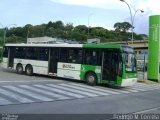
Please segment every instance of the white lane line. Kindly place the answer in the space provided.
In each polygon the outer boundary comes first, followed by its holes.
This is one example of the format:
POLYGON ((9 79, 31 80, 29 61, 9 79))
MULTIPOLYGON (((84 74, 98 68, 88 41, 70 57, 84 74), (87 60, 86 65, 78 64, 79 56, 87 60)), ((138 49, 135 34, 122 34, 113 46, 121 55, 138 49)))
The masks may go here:
POLYGON ((142 84, 140 85, 134 85, 133 87, 145 88, 146 87, 156 87, 160 85, 155 84, 148 85, 146 84, 142 84))
POLYGON ((131 93, 131 92, 121 89, 117 89, 109 88, 112 90, 116 92, 118 92, 122 94, 131 93))
POLYGON ((126 89, 124 89, 130 92, 139 92, 139 91, 134 89, 128 88, 126 89))
POLYGON ((154 107, 156 108, 146 109, 148 110, 144 110, 137 112, 131 114, 141 114, 145 113, 156 110, 160 109, 160 107, 154 107))
POLYGON ((146 91, 151 90, 160 89, 160 87, 158 86, 154 87, 150 87, 146 88, 146 91))
POLYGON ((22 103, 35 102, 27 98, 21 96, 13 92, 8 91, 4 89, 0 88, 0 93, 9 97, 10 98, 16 99, 18 101, 22 103))
POLYGON ((76 93, 77 95, 77 93, 80 94, 85 95, 91 97, 95 97, 99 95, 90 93, 82 91, 81 91, 74 89, 70 88, 57 85, 49 84, 47 84, 48 86, 57 88, 65 90, 76 93))
POLYGON ((26 95, 33 98, 43 101, 52 101, 55 99, 51 99, 47 97, 45 97, 41 95, 28 91, 14 86, 10 86, 8 85, 6 86, 2 86, 9 89, 11 89, 9 90, 15 91, 24 95, 26 95))
POLYGON ((146 91, 146 90, 138 88, 132 87, 131 88, 131 89, 141 91, 146 91))
MULTIPOLYGON (((21 83, 25 82, 26 83, 35 82, 39 81, 37 82, 53 82, 53 78, 52 80, 44 80, 46 79, 42 80, 34 79, 36 80, 5 80, 7 81, 3 80, 5 81, 0 81, 0 83, 11 83, 9 82, 14 83, 21 83)), ((54 78, 54 82, 59 82, 59 80, 55 80, 54 78)))
POLYGON ((0 105, 5 105, 12 104, 14 103, 9 101, 9 100, 2 98, 0 98, 0 105))
POLYGON ((135 86, 131 88, 135 89, 139 89, 143 91, 154 90, 155 89, 159 89, 160 87, 160 86, 148 86, 142 87, 144 86, 138 87, 139 86, 135 86))
POLYGON ((19 85, 20 87, 28 89, 34 91, 48 95, 52 97, 54 97, 60 99, 71 99, 69 97, 63 96, 59 94, 57 94, 53 92, 51 92, 37 88, 34 87, 36 86, 32 87, 27 85, 19 85))
POLYGON ((80 87, 67 84, 59 84, 59 85, 72 88, 84 91, 94 93, 100 95, 110 95, 107 93, 101 92, 92 90, 87 88, 88 89, 80 87))
POLYGON ((51 91, 58 93, 64 94, 75 98, 84 98, 85 96, 77 94, 70 92, 69 92, 62 90, 51 87, 42 85, 32 85, 34 86, 45 89, 51 91))
POLYGON ((112 90, 105 89, 103 88, 104 89, 100 88, 95 87, 97 86, 93 87, 89 86, 80 84, 76 83, 78 84, 74 83, 68 83, 74 86, 80 86, 78 87, 88 88, 89 89, 98 91, 111 94, 120 94, 122 93, 112 91, 112 90))

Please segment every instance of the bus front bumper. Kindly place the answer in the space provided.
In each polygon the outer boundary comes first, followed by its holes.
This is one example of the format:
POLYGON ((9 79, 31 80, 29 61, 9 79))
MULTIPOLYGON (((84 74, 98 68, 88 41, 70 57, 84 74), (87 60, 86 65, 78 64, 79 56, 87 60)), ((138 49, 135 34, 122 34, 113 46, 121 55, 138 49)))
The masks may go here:
POLYGON ((121 86, 124 87, 131 86, 137 83, 137 78, 126 78, 128 79, 123 79, 122 82, 121 86))

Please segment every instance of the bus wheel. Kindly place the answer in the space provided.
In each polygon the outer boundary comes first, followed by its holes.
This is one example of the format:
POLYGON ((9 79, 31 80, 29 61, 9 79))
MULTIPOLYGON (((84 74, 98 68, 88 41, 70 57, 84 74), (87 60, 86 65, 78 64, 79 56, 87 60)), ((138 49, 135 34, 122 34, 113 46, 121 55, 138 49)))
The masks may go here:
POLYGON ((91 72, 90 72, 86 74, 85 79, 87 84, 93 86, 95 86, 97 82, 97 77, 95 73, 91 72))
POLYGON ((31 76, 33 73, 33 69, 31 65, 27 65, 25 71, 27 75, 31 76))
POLYGON ((23 72, 23 68, 22 64, 17 64, 16 69, 16 70, 18 74, 22 74, 23 72))

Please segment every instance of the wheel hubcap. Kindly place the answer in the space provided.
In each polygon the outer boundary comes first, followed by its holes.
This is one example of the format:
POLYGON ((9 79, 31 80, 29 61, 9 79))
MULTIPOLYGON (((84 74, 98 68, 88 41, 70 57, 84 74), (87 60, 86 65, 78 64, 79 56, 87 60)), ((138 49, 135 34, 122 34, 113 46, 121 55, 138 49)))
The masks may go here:
POLYGON ((93 76, 89 76, 88 79, 89 82, 94 82, 94 80, 95 80, 93 76))
POLYGON ((31 69, 28 68, 27 71, 28 75, 29 74, 31 73, 31 69))
POLYGON ((18 72, 21 72, 22 71, 22 67, 18 67, 18 72))

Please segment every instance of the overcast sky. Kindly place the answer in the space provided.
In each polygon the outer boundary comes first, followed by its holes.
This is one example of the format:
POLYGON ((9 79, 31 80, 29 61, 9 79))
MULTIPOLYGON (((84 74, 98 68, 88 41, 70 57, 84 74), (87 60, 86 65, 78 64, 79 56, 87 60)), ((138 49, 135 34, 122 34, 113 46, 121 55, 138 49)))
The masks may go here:
MULTIPOLYGON (((123 2, 119 0, 0 0, 0 23, 4 26, 2 27, 9 26, 12 24, 16 24, 18 26, 22 26, 22 27, 27 24, 38 25, 38 24, 47 23, 50 21, 55 21, 60 20, 64 22, 65 23, 73 23, 74 26, 79 25, 84 25, 88 26, 88 16, 89 18, 89 25, 93 27, 98 26, 103 27, 109 29, 109 30, 114 28, 113 27, 114 23, 119 22, 123 22, 125 21, 130 22, 130 15, 128 5, 123 2)), ((137 13, 135 17, 134 23, 135 29, 133 30, 137 33, 143 33, 148 34, 148 26, 149 16, 151 15, 160 14, 160 1, 158 0, 126 0, 126 2, 130 5, 132 12, 133 16, 135 12, 135 10, 142 9, 144 10, 144 13, 138 12, 137 13)))

